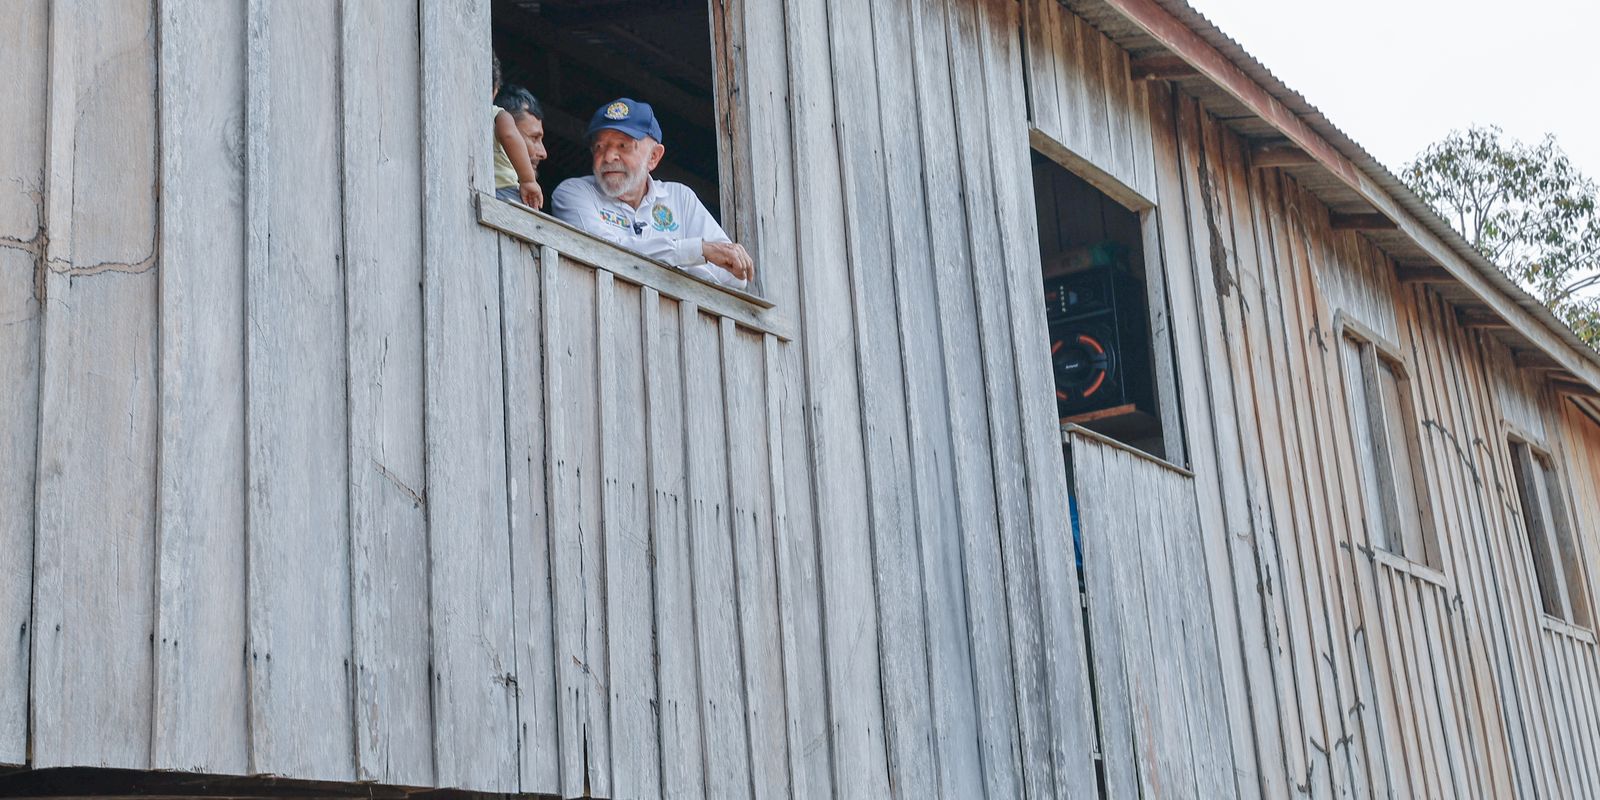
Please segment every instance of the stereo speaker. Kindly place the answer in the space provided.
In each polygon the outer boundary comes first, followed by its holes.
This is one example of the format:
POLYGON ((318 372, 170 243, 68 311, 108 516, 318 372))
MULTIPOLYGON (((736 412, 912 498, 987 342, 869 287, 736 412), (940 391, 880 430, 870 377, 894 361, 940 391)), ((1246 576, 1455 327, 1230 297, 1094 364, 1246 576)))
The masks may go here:
POLYGON ((1063 418, 1130 405, 1143 412, 1154 413, 1143 283, 1116 266, 1104 266, 1051 278, 1044 285, 1058 411, 1063 418))

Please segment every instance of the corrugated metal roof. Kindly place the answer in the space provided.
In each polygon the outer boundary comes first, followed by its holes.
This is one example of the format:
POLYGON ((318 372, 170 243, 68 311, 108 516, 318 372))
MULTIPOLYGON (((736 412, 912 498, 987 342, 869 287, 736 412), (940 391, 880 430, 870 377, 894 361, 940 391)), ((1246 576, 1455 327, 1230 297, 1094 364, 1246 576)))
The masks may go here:
POLYGON ((1300 94, 1285 84, 1237 42, 1184 0, 1153 0, 1156 4, 1186 25, 1298 117, 1311 129, 1352 162, 1403 209, 1454 251, 1460 258, 1479 272, 1508 298, 1528 312, 1589 361, 1600 367, 1600 354, 1586 344, 1544 305, 1476 251, 1469 242, 1391 171, 1340 129, 1300 94))

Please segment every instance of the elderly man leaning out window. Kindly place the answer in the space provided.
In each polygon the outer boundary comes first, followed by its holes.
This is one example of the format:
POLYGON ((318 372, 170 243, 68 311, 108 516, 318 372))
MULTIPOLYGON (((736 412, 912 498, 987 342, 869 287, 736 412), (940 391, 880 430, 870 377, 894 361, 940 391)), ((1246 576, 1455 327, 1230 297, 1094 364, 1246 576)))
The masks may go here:
POLYGON ((592 234, 706 280, 736 289, 746 289, 754 274, 754 262, 742 246, 732 242, 691 189, 681 184, 653 179, 650 174, 665 154, 661 130, 649 104, 622 97, 598 109, 586 131, 592 154, 593 175, 564 180, 550 198, 555 217, 592 234))

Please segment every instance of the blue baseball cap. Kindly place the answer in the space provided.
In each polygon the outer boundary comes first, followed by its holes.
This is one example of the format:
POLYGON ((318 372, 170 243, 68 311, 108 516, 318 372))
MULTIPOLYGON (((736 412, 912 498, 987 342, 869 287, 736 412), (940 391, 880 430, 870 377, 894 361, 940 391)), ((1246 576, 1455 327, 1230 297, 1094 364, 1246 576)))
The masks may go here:
POLYGON ((623 97, 615 100, 600 107, 592 117, 585 135, 586 140, 592 140, 600 130, 609 129, 621 131, 636 140, 649 136, 658 142, 662 142, 662 132, 650 104, 623 97))

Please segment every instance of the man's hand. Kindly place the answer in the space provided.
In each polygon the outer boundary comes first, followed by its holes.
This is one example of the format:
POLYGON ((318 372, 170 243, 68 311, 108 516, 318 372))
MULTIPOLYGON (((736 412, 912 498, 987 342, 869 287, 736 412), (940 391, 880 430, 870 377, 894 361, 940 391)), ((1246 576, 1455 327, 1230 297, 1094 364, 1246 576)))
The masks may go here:
POLYGON ((519 182, 519 191, 522 202, 529 207, 541 210, 544 203, 544 193, 536 180, 519 182))
POLYGON ((706 241, 702 244, 703 255, 707 262, 725 269, 736 278, 747 281, 752 280, 755 269, 753 260, 742 246, 736 243, 726 243, 706 241))

